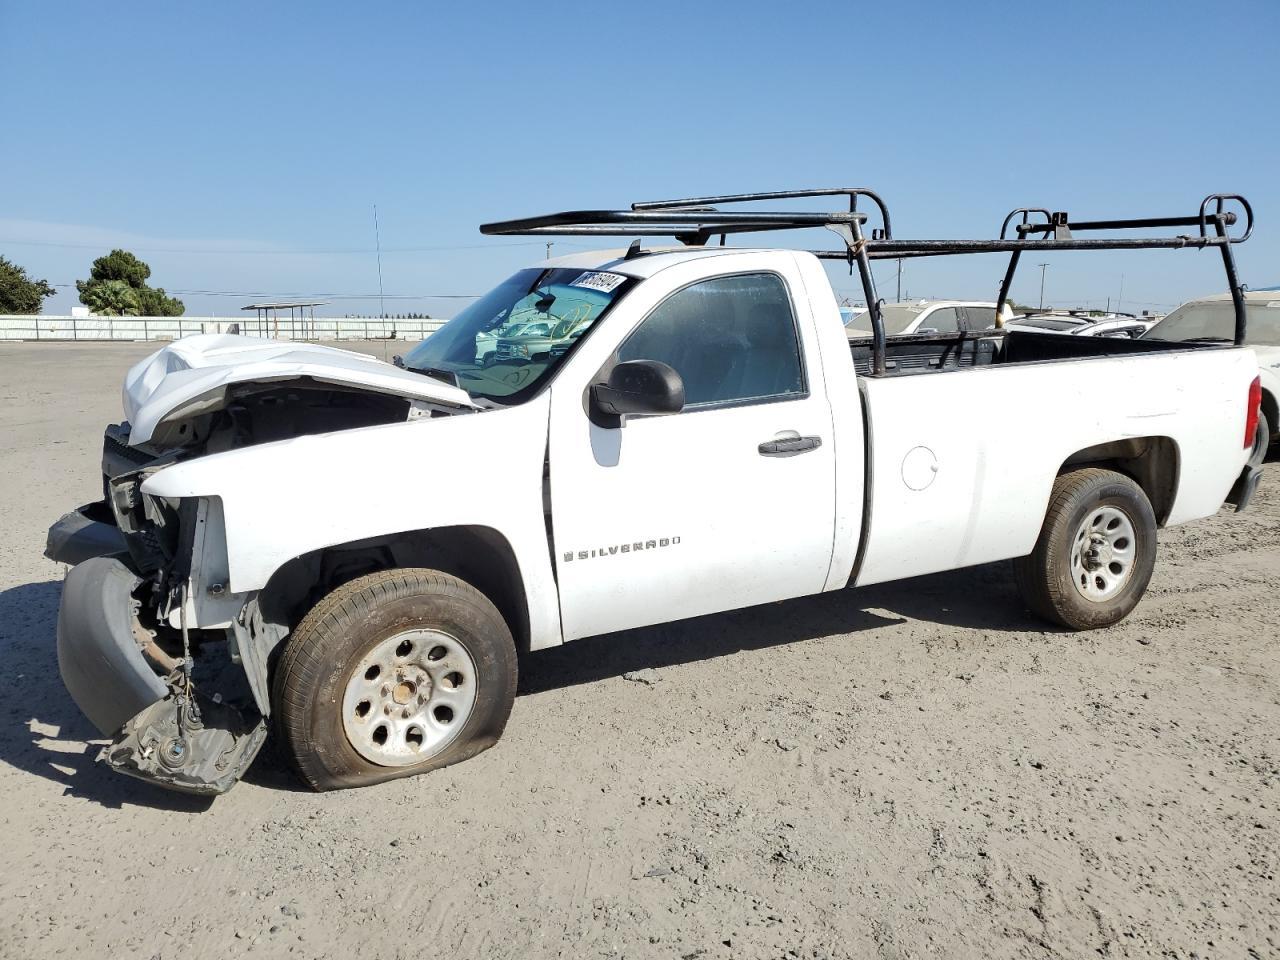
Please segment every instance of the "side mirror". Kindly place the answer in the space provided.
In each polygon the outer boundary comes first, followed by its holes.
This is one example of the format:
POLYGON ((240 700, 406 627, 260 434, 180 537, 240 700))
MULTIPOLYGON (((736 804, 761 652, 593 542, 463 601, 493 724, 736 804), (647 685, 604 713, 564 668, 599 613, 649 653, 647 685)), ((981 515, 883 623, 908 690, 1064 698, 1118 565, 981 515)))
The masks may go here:
POLYGON ((607 383, 595 383, 589 389, 589 414, 593 422, 601 426, 616 427, 621 425, 623 416, 641 414, 656 415, 676 413, 683 409, 685 401, 684 385, 680 376, 669 364, 651 360, 636 360, 616 364, 610 372, 607 383))

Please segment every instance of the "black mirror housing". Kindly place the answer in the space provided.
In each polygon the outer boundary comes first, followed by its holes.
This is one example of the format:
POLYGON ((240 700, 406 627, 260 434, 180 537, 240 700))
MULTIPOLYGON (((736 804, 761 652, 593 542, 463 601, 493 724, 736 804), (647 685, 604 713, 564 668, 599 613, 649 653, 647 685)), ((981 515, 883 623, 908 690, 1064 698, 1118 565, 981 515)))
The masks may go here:
POLYGON ((679 373, 666 363, 650 360, 635 360, 617 364, 610 371, 607 383, 595 383, 590 388, 589 412, 593 421, 602 426, 621 426, 622 418, 628 415, 657 415, 677 413, 683 409, 685 401, 684 385, 679 373))

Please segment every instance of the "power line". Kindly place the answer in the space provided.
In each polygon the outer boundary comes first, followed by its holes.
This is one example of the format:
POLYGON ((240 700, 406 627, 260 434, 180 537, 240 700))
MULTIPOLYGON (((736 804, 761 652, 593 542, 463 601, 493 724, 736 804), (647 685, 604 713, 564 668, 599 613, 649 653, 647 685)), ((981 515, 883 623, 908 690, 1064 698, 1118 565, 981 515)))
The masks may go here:
MULTIPOLYGON (((322 297, 334 300, 347 300, 377 299, 381 296, 385 299, 400 300, 460 299, 478 299, 479 295, 447 294, 405 294, 355 293, 300 291, 285 292, 273 291, 229 291, 194 289, 180 289, 166 288, 166 293, 187 296, 264 297, 286 298, 295 297, 322 297)), ((74 283, 53 283, 53 287, 71 289, 76 287, 74 283)))
MULTIPOLYGON (((200 255, 225 254, 300 256, 325 255, 365 255, 378 252, 376 248, 345 248, 304 250, 207 248, 177 248, 142 246, 126 243, 121 244, 134 251, 149 253, 184 254, 200 255)), ((528 242, 494 243, 467 245, 447 245, 412 247, 390 247, 382 249, 381 253, 416 253, 461 250, 473 250, 509 247, 522 247, 543 245, 541 240, 528 242)), ((113 247, 114 243, 70 243, 34 240, 0 239, 0 244, 98 250, 113 247)))

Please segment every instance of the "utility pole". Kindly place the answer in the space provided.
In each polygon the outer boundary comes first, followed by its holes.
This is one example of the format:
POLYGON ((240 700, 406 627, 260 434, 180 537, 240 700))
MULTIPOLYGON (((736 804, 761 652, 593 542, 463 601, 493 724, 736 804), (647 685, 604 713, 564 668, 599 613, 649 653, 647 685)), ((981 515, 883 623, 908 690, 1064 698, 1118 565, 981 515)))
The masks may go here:
POLYGON ((548 260, 551 259, 553 243, 554 242, 548 241, 546 243, 546 257, 548 260))
POLYGON ((376 207, 376 203, 373 206, 373 215, 375 230, 375 238, 377 253, 377 262, 379 289, 380 313, 380 318, 385 318, 385 306, 383 288, 382 271, 380 247, 380 237, 376 207))
POLYGON ((902 267, 903 259, 898 257, 897 264, 897 302, 902 302, 902 267))
POLYGON ((1116 312, 1122 312, 1122 311, 1124 280, 1124 275, 1122 272, 1120 280, 1120 291, 1117 303, 1116 312))
POLYGON ((1045 263, 1042 263, 1038 265, 1041 269, 1040 302, 1040 309, 1044 310, 1044 297, 1045 275, 1045 270, 1049 264, 1045 263))

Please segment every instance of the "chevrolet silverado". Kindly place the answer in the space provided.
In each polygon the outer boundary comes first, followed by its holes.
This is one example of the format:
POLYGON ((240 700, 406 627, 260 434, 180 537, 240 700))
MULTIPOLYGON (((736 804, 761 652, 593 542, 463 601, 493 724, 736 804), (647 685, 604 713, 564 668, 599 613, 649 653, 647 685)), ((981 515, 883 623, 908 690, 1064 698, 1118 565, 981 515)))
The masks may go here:
POLYGON ((1156 562, 1156 529, 1213 515, 1228 499, 1243 509, 1258 479, 1248 461, 1258 418, 1258 363, 1243 343, 1244 309, 1236 296, 1234 343, 1052 337, 989 328, 885 337, 870 265, 874 259, 1005 251, 1011 255, 995 315, 1001 319, 1017 257, 1026 250, 1181 248, 1221 251, 1232 291, 1238 291, 1228 229, 1237 219, 1215 195, 1193 217, 1072 223, 1065 213, 1019 211, 1016 239, 895 241, 882 200, 853 188, 669 201, 487 224, 486 235, 634 235, 629 249, 565 256, 519 269, 392 365, 347 350, 226 335, 188 337, 161 349, 126 374, 123 422, 107 428, 102 461, 103 497, 51 527, 47 555, 68 562, 56 636, 60 670, 70 696, 110 742, 101 755, 110 767, 178 790, 218 794, 233 785, 257 753, 271 720, 299 776, 315 790, 357 786, 427 771, 468 758, 497 741, 515 700, 518 654, 593 635, 973 565, 1008 560, 1026 606, 1048 622, 1073 630, 1105 627, 1125 617, 1142 598, 1156 562), (477 366, 477 340, 530 312, 583 330, 563 351, 477 366), (873 339, 847 340, 823 259, 859 269, 873 339), (812 251, 724 246, 726 234, 814 228, 836 232, 840 249, 812 251), (834 194, 849 199, 848 212, 757 212, 720 206, 834 194), (1198 225, 1173 237, 1079 239, 1078 232, 1198 225), (868 237, 860 197, 878 205, 883 224, 868 237), (682 247, 641 249, 640 236, 675 236, 682 247))

